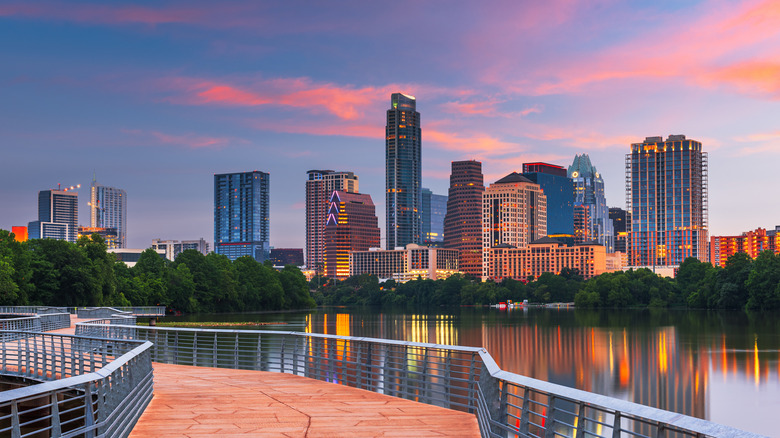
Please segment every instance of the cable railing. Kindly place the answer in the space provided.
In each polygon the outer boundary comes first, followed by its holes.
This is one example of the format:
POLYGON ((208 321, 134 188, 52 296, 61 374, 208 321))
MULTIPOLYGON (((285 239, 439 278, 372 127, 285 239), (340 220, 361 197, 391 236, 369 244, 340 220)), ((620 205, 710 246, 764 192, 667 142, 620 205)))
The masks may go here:
POLYGON ((150 354, 152 362, 211 367, 259 370, 294 374, 476 414, 483 437, 691 437, 753 437, 757 435, 700 419, 534 379, 501 370, 487 351, 477 348, 378 339, 280 331, 195 329, 133 326, 124 324, 118 319, 107 319, 76 324, 76 334, 105 338, 146 340, 151 342, 150 354))
MULTIPOLYGON (((127 340, 84 338, 75 336, 13 331, 12 339, 0 343, 0 368, 6 384, 17 388, 0 392, 0 436, 19 438, 29 436, 78 437, 126 437, 153 396, 153 377, 149 342, 127 340)), ((7 332, 0 332, 0 337, 6 338, 7 332)))

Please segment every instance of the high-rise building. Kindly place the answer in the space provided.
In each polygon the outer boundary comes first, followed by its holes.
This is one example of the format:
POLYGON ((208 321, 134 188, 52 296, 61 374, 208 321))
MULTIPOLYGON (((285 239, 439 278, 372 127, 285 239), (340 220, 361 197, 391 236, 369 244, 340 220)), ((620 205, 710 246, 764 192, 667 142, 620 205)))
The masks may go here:
POLYGON ((270 250, 269 217, 269 201, 270 179, 269 173, 257 171, 239 173, 219 174, 214 174, 214 244, 216 253, 226 255, 229 259, 234 260, 242 256, 250 256, 260 262, 268 259, 270 250))
POLYGON ((202 238, 195 240, 185 240, 181 241, 175 240, 152 239, 152 248, 159 252, 163 252, 167 260, 174 261, 178 255, 187 250, 195 250, 206 256, 209 251, 209 244, 202 238))
POLYGON ((581 204, 576 204, 574 207, 574 244, 581 244, 592 241, 592 234, 591 225, 590 210, 588 206, 581 204))
POLYGON ((83 236, 89 237, 93 234, 98 234, 103 238, 108 249, 113 249, 120 248, 119 243, 117 230, 115 228, 93 227, 87 227, 79 226, 78 229, 77 238, 81 238, 83 236))
POLYGON ((349 251, 364 251, 380 245, 380 232, 373 202, 370 195, 340 191, 334 191, 330 199, 325 230, 324 271, 328 277, 341 279, 349 277, 350 273, 349 260, 349 251))
POLYGON ((336 172, 332 170, 311 170, 307 172, 306 191, 306 262, 309 268, 321 273, 324 260, 324 232, 329 199, 334 191, 343 191, 351 193, 359 193, 359 184, 358 177, 352 172, 336 172))
POLYGON ((471 160, 469 161, 456 161, 452 162, 446 213, 444 223, 444 247, 459 250, 459 268, 461 272, 477 277, 482 276, 482 194, 485 190, 482 172, 482 162, 471 160))
POLYGON ((482 248, 482 279, 488 278, 490 255, 490 249, 500 245, 508 245, 518 248, 526 247, 530 243, 547 235, 547 200, 540 186, 521 175, 514 172, 490 185, 484 192, 482 196, 482 227, 483 231, 482 248))
POLYGON ((279 266, 283 267, 288 265, 303 266, 304 264, 303 248, 272 248, 271 251, 270 256, 274 266, 279 266))
POLYGON ((127 230, 127 196, 125 191, 117 188, 100 185, 93 176, 93 178, 90 189, 90 228, 112 228, 116 230, 116 247, 121 248, 126 248, 127 230))
POLYGON ((446 214, 447 202, 447 196, 434 194, 430 189, 422 188, 422 228, 423 238, 425 245, 437 247, 443 245, 444 225, 444 219, 446 214))
POLYGON ((38 220, 28 224, 28 238, 33 239, 44 239, 48 238, 75 243, 77 239, 78 223, 78 192, 66 188, 40 191, 38 195, 38 220))
POLYGON ((395 92, 391 97, 391 107, 387 112, 386 139, 386 217, 387 249, 402 247, 410 243, 418 244, 422 241, 421 200, 421 140, 420 113, 416 111, 416 101, 414 97, 395 92))
POLYGON ((614 233, 615 251, 628 254, 628 232, 630 225, 631 216, 627 211, 616 207, 611 207, 609 210, 609 216, 613 223, 614 233))
POLYGON ((568 169, 568 175, 574 183, 575 205, 583 205, 588 207, 589 219, 590 239, 604 245, 608 254, 614 252, 614 234, 612 222, 609 217, 609 210, 606 203, 603 178, 591 161, 587 154, 575 155, 573 163, 568 169))
POLYGON ((665 142, 662 137, 647 137, 644 142, 631 144, 631 153, 626 155, 626 207, 631 216, 631 224, 629 233, 630 266, 676 266, 689 257, 694 257, 702 261, 709 261, 709 245, 707 215, 707 176, 708 160, 700 142, 688 139, 683 135, 670 135, 665 142))
POLYGON ((523 164, 523 176, 540 185, 547 198, 547 235, 563 235, 570 236, 574 234, 574 214, 573 210, 574 192, 573 181, 567 175, 567 171, 564 167, 546 163, 537 162, 523 164))

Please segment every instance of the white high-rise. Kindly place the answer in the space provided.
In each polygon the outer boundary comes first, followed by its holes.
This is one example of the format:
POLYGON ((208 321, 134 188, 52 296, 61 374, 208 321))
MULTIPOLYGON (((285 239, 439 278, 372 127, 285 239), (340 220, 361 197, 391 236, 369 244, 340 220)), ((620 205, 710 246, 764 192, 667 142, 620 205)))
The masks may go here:
POLYGON ((126 248, 127 225, 126 226, 127 206, 127 197, 125 191, 117 188, 100 185, 93 176, 90 192, 90 227, 95 228, 115 228, 117 232, 117 246, 120 248, 126 248))

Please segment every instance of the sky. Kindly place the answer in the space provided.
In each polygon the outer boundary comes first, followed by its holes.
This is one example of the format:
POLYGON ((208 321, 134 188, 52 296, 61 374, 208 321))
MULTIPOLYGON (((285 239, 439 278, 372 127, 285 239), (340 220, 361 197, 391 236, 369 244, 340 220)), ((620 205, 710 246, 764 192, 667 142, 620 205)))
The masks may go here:
POLYGON ((384 237, 384 127, 393 91, 415 95, 422 126, 423 186, 446 195, 451 160, 480 159, 487 184, 536 160, 569 167, 576 154, 587 153, 604 178, 608 205, 625 207, 625 153, 644 137, 683 134, 702 143, 709 156, 709 218, 711 235, 729 235, 780 225, 780 202, 775 194, 780 179, 780 1, 518 1, 246 1, 61 2, 8 0, 0 2, 0 228, 7 229, 37 219, 37 191, 80 183, 80 224, 89 225, 88 187, 94 173, 100 184, 125 189, 128 199, 128 247, 146 248, 154 238, 185 240, 203 238, 213 243, 213 174, 259 170, 271 173, 271 246, 304 247, 304 190, 307 169, 353 170, 360 178, 360 192, 372 195, 384 237))

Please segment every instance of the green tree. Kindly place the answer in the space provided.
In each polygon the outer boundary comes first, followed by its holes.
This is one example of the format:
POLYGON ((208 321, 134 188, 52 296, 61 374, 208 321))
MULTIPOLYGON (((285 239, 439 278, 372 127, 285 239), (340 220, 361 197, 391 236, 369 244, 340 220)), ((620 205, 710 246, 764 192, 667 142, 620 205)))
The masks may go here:
POLYGON ((780 308, 780 256, 776 255, 771 251, 766 250, 760 253, 752 263, 752 269, 745 284, 748 291, 748 299, 746 307, 752 310, 775 310, 780 308))

